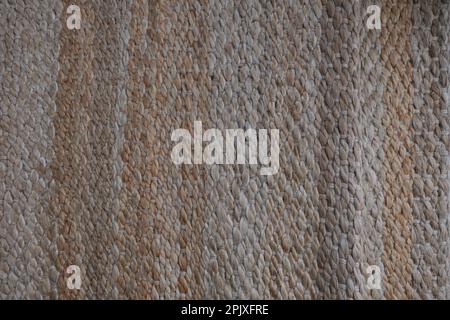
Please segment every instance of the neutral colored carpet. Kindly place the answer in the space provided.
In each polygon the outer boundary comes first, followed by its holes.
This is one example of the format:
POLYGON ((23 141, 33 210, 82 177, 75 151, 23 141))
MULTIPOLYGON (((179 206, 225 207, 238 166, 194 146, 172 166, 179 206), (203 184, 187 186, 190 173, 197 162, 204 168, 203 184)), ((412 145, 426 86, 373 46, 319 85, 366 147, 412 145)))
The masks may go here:
POLYGON ((0 298, 132 298, 155 299, 180 298, 328 298, 450 298, 449 79, 450 0, 382 1, 318 1, 170 1, 112 0, 106 1, 0 0, 0 210, 0 298), (171 132, 178 128, 192 129, 193 120, 203 121, 203 128, 280 128, 280 171, 274 176, 261 176, 255 165, 174 165, 171 160, 171 132), (366 8, 373 3, 382 7, 382 31, 366 29, 366 8), (70 3, 81 6, 81 30, 68 30, 66 9, 70 3), (81 290, 68 290, 66 268, 74 263, 82 269, 81 290), (378 265, 382 273, 381 290, 368 290, 366 266, 378 265))

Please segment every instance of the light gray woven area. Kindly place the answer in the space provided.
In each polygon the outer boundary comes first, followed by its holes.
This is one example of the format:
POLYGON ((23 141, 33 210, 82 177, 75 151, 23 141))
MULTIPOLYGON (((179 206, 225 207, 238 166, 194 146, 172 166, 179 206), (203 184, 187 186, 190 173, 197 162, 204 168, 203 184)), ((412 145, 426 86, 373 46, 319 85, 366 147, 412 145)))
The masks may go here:
POLYGON ((351 299, 450 298, 450 281, 449 70, 450 0, 406 1, 377 0, 243 1, 46 0, 32 1, 0 0, 0 298, 104 299, 218 299, 351 299), (204 128, 280 129, 280 170, 273 176, 261 176, 257 165, 174 165, 171 159, 171 132, 178 128, 191 129, 194 121, 202 121, 204 128), (366 8, 373 3, 381 7, 382 30, 368 30, 366 8), (68 290, 66 268, 74 263, 82 269, 81 290, 68 290), (66 9, 71 3, 81 7, 81 30, 68 30, 66 9), (368 290, 366 268, 370 265, 380 266, 382 276, 381 290, 368 290))

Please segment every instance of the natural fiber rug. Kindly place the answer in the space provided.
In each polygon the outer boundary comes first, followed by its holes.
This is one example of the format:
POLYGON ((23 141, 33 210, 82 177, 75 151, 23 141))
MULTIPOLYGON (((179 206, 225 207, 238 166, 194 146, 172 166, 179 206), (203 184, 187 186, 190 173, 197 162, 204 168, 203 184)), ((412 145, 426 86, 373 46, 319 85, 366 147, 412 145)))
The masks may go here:
POLYGON ((166 1, 120 0, 108 1, 0 0, 0 157, 0 298, 142 298, 146 299, 189 298, 305 298, 450 298, 449 60, 450 0, 280 1, 166 1), (279 171, 272 175, 260 175, 260 165, 238 164, 173 164, 171 133, 181 127, 192 132, 194 121, 201 121, 204 129, 279 129, 279 171), (381 7, 382 30, 368 30, 366 8, 373 3, 381 7), (68 5, 77 4, 81 10, 81 28, 70 30, 66 25, 68 5), (81 267, 81 289, 67 288, 68 266, 81 267), (380 267, 381 289, 368 288, 367 266, 380 267))

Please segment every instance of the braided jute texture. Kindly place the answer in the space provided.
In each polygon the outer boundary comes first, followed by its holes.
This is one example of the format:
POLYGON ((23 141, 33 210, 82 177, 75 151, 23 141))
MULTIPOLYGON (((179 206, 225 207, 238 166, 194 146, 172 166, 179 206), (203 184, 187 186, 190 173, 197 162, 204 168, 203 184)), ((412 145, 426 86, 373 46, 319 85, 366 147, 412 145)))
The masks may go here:
POLYGON ((450 173, 449 0, 384 1, 312 0, 287 1, 243 0, 151 1, 141 0, 0 0, 0 298, 84 299, 89 298, 194 299, 207 298, 326 299, 342 298, 351 299, 450 298, 450 173), (280 129, 280 170, 273 176, 261 176, 257 165, 175 165, 171 159, 171 131, 180 128, 191 130, 195 120, 202 121, 204 128, 280 129), (381 6, 382 30, 369 30, 366 25, 368 5, 381 6), (66 9, 71 3, 81 7, 81 30, 68 30, 66 9), (81 266, 81 290, 69 290, 66 285, 68 265, 81 266), (378 265, 382 276, 380 290, 368 289, 366 267, 378 265))

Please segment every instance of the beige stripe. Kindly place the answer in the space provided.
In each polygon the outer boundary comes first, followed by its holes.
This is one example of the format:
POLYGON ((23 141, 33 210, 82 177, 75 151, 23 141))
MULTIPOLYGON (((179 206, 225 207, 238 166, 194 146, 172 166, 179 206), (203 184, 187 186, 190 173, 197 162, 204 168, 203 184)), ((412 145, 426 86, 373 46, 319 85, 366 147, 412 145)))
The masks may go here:
POLYGON ((414 182, 413 186, 414 198, 413 214, 414 220, 412 233, 414 241, 413 254, 413 280, 416 297, 425 299, 436 298, 448 298, 449 276, 449 226, 448 222, 449 202, 449 135, 449 125, 450 121, 448 98, 449 83, 448 78, 448 44, 444 39, 449 33, 449 26, 448 15, 450 3, 439 6, 433 1, 420 1, 413 4, 413 28, 411 38, 413 45, 413 56, 415 87, 413 127, 414 131, 414 147, 416 151, 414 159, 414 182))
POLYGON ((51 204, 50 194, 53 190, 52 175, 50 164, 54 157, 52 146, 55 130, 51 120, 56 108, 54 101, 57 89, 58 51, 58 36, 60 25, 59 21, 52 18, 52 13, 60 15, 62 7, 58 1, 47 0, 36 2, 13 2, 1 1, 0 6, 1 17, 0 26, 0 181, 0 299, 38 299, 56 297, 56 283, 59 271, 55 267, 55 239, 57 232, 54 227, 53 216, 49 215, 48 208, 51 204))

